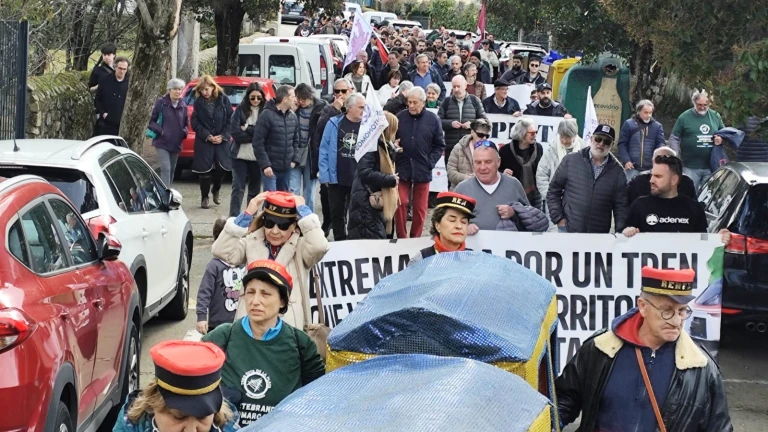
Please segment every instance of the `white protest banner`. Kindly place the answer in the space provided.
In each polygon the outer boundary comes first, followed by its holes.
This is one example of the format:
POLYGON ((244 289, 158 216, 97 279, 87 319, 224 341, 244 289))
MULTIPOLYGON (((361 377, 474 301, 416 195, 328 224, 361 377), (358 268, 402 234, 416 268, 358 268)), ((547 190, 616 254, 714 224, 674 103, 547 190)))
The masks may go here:
MULTIPOLYGON (((625 313, 634 306, 641 287, 641 268, 646 265, 659 268, 692 268, 696 270, 693 294, 699 298, 706 289, 708 298, 721 287, 722 260, 716 252, 723 252, 718 235, 686 234, 639 234, 630 239, 606 234, 515 233, 511 232, 482 231, 468 239, 467 246, 476 251, 483 251, 512 259, 541 275, 556 287, 558 303, 558 340, 561 361, 560 370, 586 339, 596 331, 610 326, 613 319, 625 313)), ((396 240, 367 240, 332 242, 329 251, 319 265, 323 303, 327 324, 333 327, 350 313, 381 279, 406 267, 410 256, 433 242, 431 238, 396 240)), ((694 313, 685 326, 695 340, 715 348, 720 337, 720 308, 716 305, 699 305, 695 299, 690 305, 694 313)), ((317 306, 312 289, 310 291, 313 322, 318 322, 317 306)))
POLYGON ((359 10, 356 9, 353 27, 350 35, 349 50, 345 58, 343 66, 344 68, 354 60, 359 52, 363 50, 369 43, 373 30, 368 21, 363 16, 359 10))
POLYGON ((587 143, 589 143, 593 133, 596 129, 598 125, 598 121, 596 112, 592 97, 591 90, 591 85, 587 92, 587 98, 585 110, 584 126, 583 131, 583 140, 587 143))
MULTIPOLYGON (((513 140, 510 135, 513 125, 522 117, 515 117, 511 115, 501 114, 487 114, 488 119, 492 124, 492 128, 490 140, 499 145, 507 144, 513 140)), ((562 117, 536 116, 523 116, 534 121, 538 129, 537 142, 541 143, 545 153, 548 147, 548 143, 555 135, 558 126, 563 119, 562 117)))
POLYGON ((355 149, 355 158, 358 163, 366 152, 376 151, 378 139, 381 134, 389 125, 377 96, 374 91, 369 91, 366 95, 366 102, 363 115, 358 134, 355 149))

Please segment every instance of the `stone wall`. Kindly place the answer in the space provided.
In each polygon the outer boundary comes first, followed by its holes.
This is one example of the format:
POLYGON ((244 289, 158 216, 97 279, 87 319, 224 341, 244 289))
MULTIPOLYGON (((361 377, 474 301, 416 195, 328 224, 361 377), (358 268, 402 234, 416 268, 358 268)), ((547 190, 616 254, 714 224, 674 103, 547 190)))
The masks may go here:
POLYGON ((59 138, 85 140, 91 136, 95 119, 93 100, 87 87, 87 83, 90 72, 63 72, 55 74, 29 77, 28 85, 26 138, 53 139, 59 138))

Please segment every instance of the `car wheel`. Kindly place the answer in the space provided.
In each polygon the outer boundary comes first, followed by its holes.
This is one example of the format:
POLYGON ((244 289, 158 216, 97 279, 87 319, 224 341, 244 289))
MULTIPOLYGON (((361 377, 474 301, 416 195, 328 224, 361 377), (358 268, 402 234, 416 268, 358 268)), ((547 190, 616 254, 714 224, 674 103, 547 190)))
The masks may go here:
POLYGON ((59 401, 57 411, 54 432, 75 432, 72 422, 69 410, 63 402, 59 401))
POLYGON ((182 253, 180 259, 179 274, 178 272, 176 294, 172 301, 165 307, 161 313, 162 317, 173 320, 183 320, 187 317, 189 302, 189 261, 188 250, 186 242, 182 249, 182 253))
POLYGON ((112 408, 102 424, 102 427, 98 430, 103 430, 112 431, 111 425, 115 425, 118 419, 119 414, 129 394, 139 389, 140 365, 140 339, 138 330, 132 320, 130 322, 126 334, 129 338, 127 347, 128 351, 126 359, 126 367, 121 381, 122 389, 119 402, 112 408))

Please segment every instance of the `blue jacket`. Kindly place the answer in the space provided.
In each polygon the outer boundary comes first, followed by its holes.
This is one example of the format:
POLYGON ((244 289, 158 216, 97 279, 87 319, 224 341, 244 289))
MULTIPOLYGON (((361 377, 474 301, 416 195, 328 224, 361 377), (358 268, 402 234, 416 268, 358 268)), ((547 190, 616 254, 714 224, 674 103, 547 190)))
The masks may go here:
POLYGON ((337 156, 338 150, 337 146, 339 125, 344 114, 340 114, 330 119, 326 125, 322 135, 319 151, 319 159, 318 164, 319 168, 318 177, 321 184, 338 184, 337 171, 337 156))
POLYGON ((400 181, 419 183, 427 183, 432 181, 432 170, 442 155, 445 148, 445 143, 441 123, 437 115, 424 109, 421 113, 415 116, 410 114, 409 110, 404 110, 397 114, 399 124, 396 137, 401 140, 399 145, 404 151, 397 153, 395 164, 400 181))
MULTIPOLYGON (((148 413, 139 418, 138 423, 133 423, 128 419, 125 411, 135 400, 138 396, 140 391, 137 390, 130 394, 127 399, 118 416, 118 419, 113 429, 113 432, 152 432, 155 430, 153 426, 153 415, 148 413)), ((229 406, 230 410, 235 414, 234 418, 229 422, 220 428, 215 427, 210 430, 213 432, 233 432, 238 429, 239 419, 238 409, 231 403, 225 399, 225 403, 229 406)))
POLYGON ((647 127, 642 126, 636 116, 625 121, 621 129, 618 144, 619 158, 623 167, 628 162, 632 162, 636 170, 642 171, 651 169, 653 161, 653 153, 656 149, 665 145, 665 138, 662 124, 654 119, 651 120, 647 127))
MULTIPOLYGON (((438 98, 439 103, 443 101, 446 95, 446 90, 443 77, 441 77, 439 72, 434 67, 430 67, 428 70, 431 76, 431 80, 434 84, 438 85, 441 91, 438 98)), ((414 83, 414 79, 417 73, 417 69, 411 70, 408 75, 408 80, 414 83)))

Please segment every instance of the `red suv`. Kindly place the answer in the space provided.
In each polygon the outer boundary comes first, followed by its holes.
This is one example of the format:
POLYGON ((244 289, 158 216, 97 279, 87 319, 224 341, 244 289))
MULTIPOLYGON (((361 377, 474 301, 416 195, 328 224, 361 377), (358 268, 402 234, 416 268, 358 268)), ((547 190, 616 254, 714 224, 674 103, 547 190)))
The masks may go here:
POLYGON ((63 193, 39 176, 23 175, 10 179, 0 178, 0 226, 4 239, 0 255, 0 407, 0 431, 71 432, 95 428, 114 420, 128 392, 138 388, 141 319, 139 292, 131 274, 125 264, 116 260, 120 250, 120 243, 108 234, 101 234, 96 242, 78 213, 63 193))
MULTIPOLYGON (((233 111, 241 102, 245 96, 245 92, 248 86, 254 82, 260 84, 267 100, 271 100, 275 97, 276 89, 279 85, 275 80, 271 79, 256 77, 222 76, 217 76, 212 78, 220 86, 231 102, 233 111)), ((184 90, 183 97, 187 107, 189 124, 187 137, 183 141, 177 164, 176 177, 180 175, 182 170, 190 167, 194 156, 194 149, 195 133, 191 126, 191 120, 194 109, 195 93, 194 89, 198 83, 197 79, 189 82, 184 90)))

